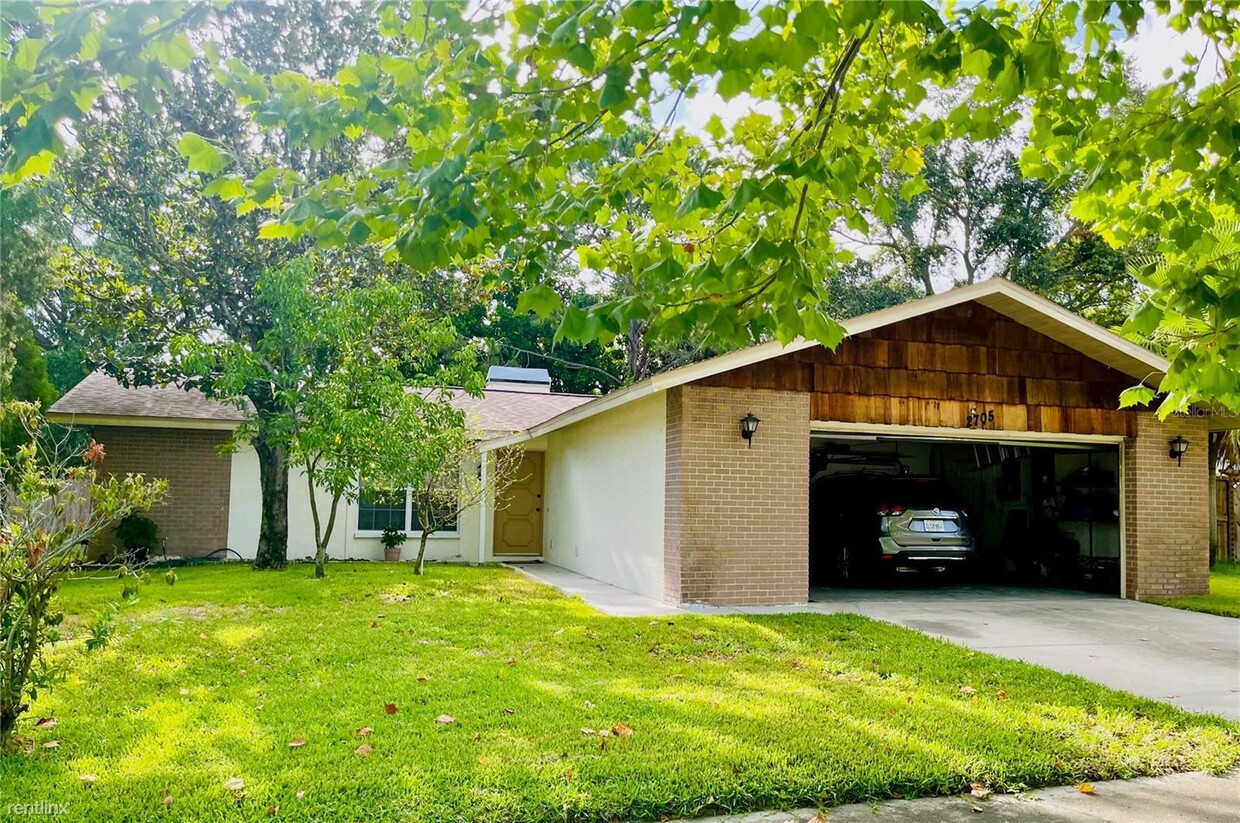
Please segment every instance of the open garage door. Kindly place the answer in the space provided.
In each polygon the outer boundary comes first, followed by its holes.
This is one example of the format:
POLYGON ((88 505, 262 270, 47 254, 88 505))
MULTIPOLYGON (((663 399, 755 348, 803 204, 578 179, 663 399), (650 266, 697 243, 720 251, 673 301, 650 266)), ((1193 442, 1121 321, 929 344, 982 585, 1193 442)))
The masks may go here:
POLYGON ((976 585, 1041 586, 1121 595, 1123 557, 1120 449, 1116 443, 1049 443, 991 439, 970 440, 883 434, 823 432, 811 436, 810 475, 810 587, 849 585, 907 585, 953 583, 976 585))

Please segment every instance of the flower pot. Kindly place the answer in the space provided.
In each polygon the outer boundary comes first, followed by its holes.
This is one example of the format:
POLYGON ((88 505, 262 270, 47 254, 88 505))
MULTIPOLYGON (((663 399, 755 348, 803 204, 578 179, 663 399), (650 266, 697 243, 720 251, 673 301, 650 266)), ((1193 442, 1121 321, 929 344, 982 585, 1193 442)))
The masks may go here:
POLYGON ((398 547, 384 547, 384 560, 387 562, 399 562, 401 558, 401 547, 397 546, 398 547))

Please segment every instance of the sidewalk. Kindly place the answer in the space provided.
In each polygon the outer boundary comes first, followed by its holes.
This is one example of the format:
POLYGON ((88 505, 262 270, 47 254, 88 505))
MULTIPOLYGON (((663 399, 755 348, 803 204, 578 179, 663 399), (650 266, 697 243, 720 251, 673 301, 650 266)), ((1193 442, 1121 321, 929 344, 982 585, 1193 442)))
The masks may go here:
POLYGON ((873 804, 856 804, 824 810, 804 809, 793 812, 768 812, 700 818, 690 823, 854 823, 878 823, 882 821, 905 823, 1064 823, 1230 823, 1240 820, 1240 771, 1219 777, 1196 772, 1151 778, 1093 783, 1095 794, 1084 794, 1075 786, 1040 789, 1016 795, 995 795, 982 801, 968 796, 887 801, 873 804))

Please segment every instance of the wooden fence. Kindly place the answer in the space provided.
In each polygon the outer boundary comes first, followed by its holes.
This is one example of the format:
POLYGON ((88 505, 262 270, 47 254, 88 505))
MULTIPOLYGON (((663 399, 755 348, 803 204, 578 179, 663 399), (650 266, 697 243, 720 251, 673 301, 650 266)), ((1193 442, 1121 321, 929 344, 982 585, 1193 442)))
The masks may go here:
POLYGON ((1236 488, 1228 481, 1219 477, 1216 481, 1216 497, 1214 533, 1215 556, 1217 560, 1235 561, 1240 559, 1240 489, 1236 488))

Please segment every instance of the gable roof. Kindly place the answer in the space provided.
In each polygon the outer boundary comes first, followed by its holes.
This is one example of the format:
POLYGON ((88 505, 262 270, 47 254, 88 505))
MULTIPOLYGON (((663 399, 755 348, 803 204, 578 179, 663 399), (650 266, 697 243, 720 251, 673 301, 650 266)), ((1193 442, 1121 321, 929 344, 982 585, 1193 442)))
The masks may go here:
MULTIPOLYGON (((199 391, 174 387, 135 386, 127 388, 106 373, 94 372, 54 403, 48 411, 48 419, 54 422, 74 424, 233 430, 243 420, 243 411, 236 406, 209 398, 199 391)), ((479 397, 451 389, 450 403, 465 412, 468 424, 490 438, 522 431, 595 399, 594 395, 488 389, 479 397)))
MULTIPOLYGON (((1166 359, 1006 279, 994 278, 976 284, 962 287, 842 321, 848 337, 968 302, 977 302, 1124 374, 1150 385, 1157 385, 1170 365, 1166 359)), ((799 338, 787 345, 774 341, 757 345, 668 371, 614 392, 534 426, 517 435, 491 441, 485 445, 491 449, 514 444, 546 434, 597 414, 655 393, 784 355, 820 345, 817 341, 799 338)))
POLYGON ((52 422, 103 425, 125 425, 153 427, 224 429, 235 429, 243 418, 243 411, 236 406, 208 398, 200 391, 169 386, 141 386, 125 387, 113 377, 102 372, 92 372, 50 407, 47 416, 52 422))

